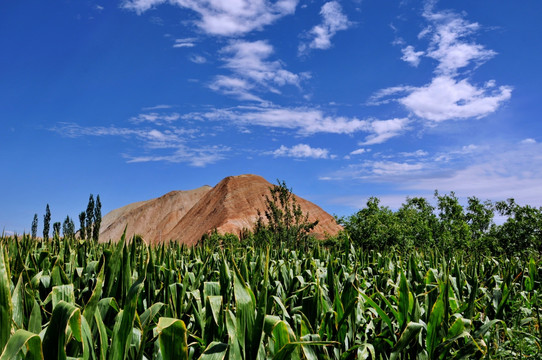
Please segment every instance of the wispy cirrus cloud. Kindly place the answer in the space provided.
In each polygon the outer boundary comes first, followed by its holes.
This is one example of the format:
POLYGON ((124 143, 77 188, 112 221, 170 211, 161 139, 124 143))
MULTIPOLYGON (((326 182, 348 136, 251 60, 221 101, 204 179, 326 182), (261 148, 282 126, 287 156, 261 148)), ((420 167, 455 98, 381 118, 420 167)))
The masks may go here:
POLYGON ((173 48, 190 48, 195 46, 196 44, 197 39, 195 38, 178 38, 177 40, 176 38, 173 46, 173 48))
POLYGON ((123 157, 129 162, 156 162, 161 161, 175 163, 187 163, 192 166, 200 167, 214 163, 225 158, 225 154, 231 150, 229 147, 220 145, 206 146, 198 146, 192 145, 191 141, 200 131, 196 129, 188 129, 171 127, 166 129, 150 128, 131 128, 111 126, 83 126, 73 123, 60 123, 49 130, 56 132, 65 137, 76 138, 88 136, 101 137, 119 137, 129 139, 134 139, 134 144, 139 145, 141 151, 144 155, 123 154, 123 157))
MULTIPOLYGON (((520 141, 516 143, 471 144, 432 153, 422 149, 411 153, 395 153, 391 155, 374 154, 372 159, 364 158, 361 162, 348 165, 339 170, 322 176, 321 180, 331 181, 354 180, 369 184, 374 183, 387 184, 391 193, 404 195, 394 195, 393 198, 405 199, 407 195, 418 194, 417 196, 431 197, 434 191, 447 192, 453 191, 460 197, 476 196, 483 199, 504 200, 511 197, 522 203, 542 207, 542 143, 520 141)), ((348 198, 343 198, 345 205, 348 198)))
POLYGON ((300 159, 305 158, 321 159, 325 159, 334 158, 335 156, 330 154, 329 150, 324 148, 314 148, 309 145, 305 144, 298 144, 291 147, 289 147, 282 145, 277 149, 269 153, 276 157, 288 157, 300 159))
POLYGON ((314 26, 306 35, 309 40, 310 41, 301 43, 298 48, 298 51, 301 55, 310 49, 321 49, 323 50, 328 49, 332 46, 331 39, 339 31, 346 30, 354 24, 352 23, 343 12, 341 5, 336 1, 331 1, 324 4, 320 10, 320 14, 322 18, 322 22, 318 25, 314 26))
POLYGON ((460 15, 450 11, 434 12, 434 2, 428 2, 423 15, 429 25, 418 35, 420 39, 430 39, 426 51, 415 51, 412 45, 403 48, 403 55, 402 59, 416 67, 424 56, 437 61, 432 80, 427 85, 417 86, 400 85, 380 90, 369 99, 368 104, 379 105, 391 102, 397 102, 405 107, 409 111, 422 119, 434 124, 438 122, 455 119, 472 119, 484 117, 494 112, 505 102, 511 98, 512 87, 507 85, 497 86, 495 80, 489 80, 484 85, 473 84, 469 78, 462 75, 461 71, 465 69, 473 70, 496 55, 494 51, 487 49, 482 45, 474 42, 472 38, 482 27, 477 23, 472 23, 466 20, 460 15))
POLYGON ((133 117, 129 119, 132 123, 136 124, 145 123, 143 122, 153 123, 158 125, 162 125, 166 124, 171 123, 180 119, 180 114, 176 113, 165 114, 157 112, 151 112, 147 113, 143 113, 133 117))
POLYGON ((370 131, 372 134, 368 136, 365 140, 358 144, 363 146, 379 144, 383 143, 388 140, 399 135, 405 131, 410 121, 408 118, 394 118, 396 119, 384 120, 374 120, 370 122, 370 131))
POLYGON ((225 154, 231 151, 231 147, 215 145, 216 146, 209 146, 193 148, 190 148, 186 146, 182 146, 176 147, 176 150, 172 154, 164 155, 150 155, 136 156, 124 155, 128 163, 157 162, 180 163, 187 163, 195 167, 204 167, 210 164, 213 164, 226 158, 225 154))
POLYGON ((127 0, 122 3, 122 7, 128 9, 135 11, 139 14, 159 5, 167 3, 191 10, 198 14, 200 18, 194 22, 201 31, 211 35, 226 36, 237 36, 245 34, 255 30, 260 30, 265 26, 271 24, 282 17, 293 14, 298 4, 298 0, 257 1, 251 0, 224 1, 219 0, 127 0))
POLYGON ((232 122, 244 126, 258 126, 296 130, 298 136, 308 136, 320 133, 341 134, 368 133, 363 144, 370 145, 382 143, 393 137, 401 134, 407 127, 409 122, 408 118, 384 120, 371 119, 361 120, 354 117, 346 117, 326 115, 322 110, 303 107, 295 108, 272 106, 245 106, 236 108, 216 109, 206 112, 199 112, 182 115, 186 119, 194 119, 232 122))
POLYGON ((279 87, 288 85, 294 86, 299 88, 302 81, 310 77, 309 73, 295 74, 285 69, 283 63, 278 60, 268 60, 274 51, 273 46, 266 41, 262 40, 254 41, 242 41, 239 40, 230 42, 230 44, 221 49, 222 59, 224 62, 224 68, 228 69, 233 73, 230 75, 218 75, 209 86, 212 90, 235 96, 243 100, 263 101, 260 97, 254 94, 254 92, 265 92, 280 93, 279 87))

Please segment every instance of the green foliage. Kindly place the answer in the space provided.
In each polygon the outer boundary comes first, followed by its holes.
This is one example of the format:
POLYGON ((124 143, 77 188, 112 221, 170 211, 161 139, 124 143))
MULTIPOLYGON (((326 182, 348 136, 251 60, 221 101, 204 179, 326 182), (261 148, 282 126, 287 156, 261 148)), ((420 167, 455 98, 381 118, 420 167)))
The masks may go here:
POLYGON ((85 227, 86 214, 83 210, 79 215, 80 227, 79 234, 80 232, 80 237, 81 239, 85 239, 86 237, 86 225, 85 227))
POLYGON ((365 249, 383 250, 392 247, 405 254, 415 249, 426 251, 437 249, 449 258, 459 250, 474 256, 529 253, 533 252, 542 253, 542 209, 519 205, 512 199, 495 203, 488 201, 483 202, 475 197, 469 197, 467 206, 463 207, 454 193, 442 195, 435 191, 436 209, 425 198, 407 198, 405 202, 395 213, 387 207, 381 206, 378 198, 369 198, 365 207, 350 217, 338 221, 343 225, 346 233, 356 245, 365 249), (502 225, 495 224, 494 219, 495 211, 507 219, 502 225))
POLYGON ((53 224, 53 237, 59 237, 60 235, 61 224, 60 222, 56 222, 54 223, 53 224))
POLYGON ((90 194, 88 203, 86 211, 86 234, 85 239, 91 239, 93 235, 93 230, 94 210, 95 204, 93 194, 90 194))
POLYGON ((37 235, 38 223, 38 216, 39 215, 35 214, 34 215, 31 227, 31 235, 33 239, 36 239, 37 235))
POLYGON ((538 252, 542 252, 542 209, 537 209, 527 205, 523 206, 518 205, 512 198, 505 201, 497 202, 495 206, 498 212, 502 215, 508 217, 507 221, 501 226, 493 231, 496 237, 500 240, 499 244, 503 252, 508 253, 515 253, 523 251, 527 249, 532 249, 538 252))
POLYGON ((358 246, 367 249, 384 249, 397 243, 399 234, 398 222, 393 212, 388 208, 379 205, 380 201, 378 198, 372 197, 367 200, 366 206, 355 214, 348 218, 348 221, 344 224, 344 228, 358 246))
POLYGON ((49 238, 50 224, 51 218, 51 214, 49 206, 47 203, 44 218, 43 234, 43 238, 44 240, 48 240, 49 238))
POLYGON ((102 217, 101 212, 101 203, 99 195, 97 195, 94 209, 93 220, 94 224, 93 225, 93 230, 92 237, 94 241, 98 241, 101 224, 102 217))
MULTIPOLYGON (((114 244, 82 241, 74 238, 58 238, 45 242, 23 237, 0 238, 0 359, 25 358, 86 359, 349 359, 540 358, 542 335, 540 324, 542 260, 538 257, 463 257, 460 251, 447 258, 437 251, 403 254, 392 249, 379 252, 352 247, 347 235, 338 237, 330 248, 316 244, 304 249, 282 243, 280 247, 264 247, 237 240, 190 248, 174 243, 150 247, 137 237, 114 244)), ((419 223, 414 220, 425 206, 413 203, 406 207, 414 228, 419 223)))
POLYGON ((305 246, 310 240, 310 233, 318 223, 318 221, 312 222, 308 220, 309 214, 303 214, 301 207, 291 189, 287 187, 284 181, 277 181, 277 185, 273 185, 270 189, 270 196, 266 196, 266 208, 264 212, 264 218, 258 210, 259 217, 254 229, 254 237, 256 242, 260 244, 275 244, 284 243, 291 246, 295 245, 300 246, 305 246))
POLYGON ((62 225, 62 232, 64 237, 73 237, 75 234, 75 225, 72 219, 68 216, 67 216, 62 225))

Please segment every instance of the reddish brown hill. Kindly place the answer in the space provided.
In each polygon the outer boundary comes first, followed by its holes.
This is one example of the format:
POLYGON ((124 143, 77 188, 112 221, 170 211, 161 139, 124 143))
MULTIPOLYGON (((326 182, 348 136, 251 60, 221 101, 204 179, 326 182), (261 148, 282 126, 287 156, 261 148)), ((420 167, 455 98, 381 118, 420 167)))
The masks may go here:
POLYGON ((169 232, 200 199, 213 188, 209 186, 204 186, 197 189, 186 191, 172 191, 158 198, 130 204, 112 211, 107 214, 103 217, 100 232, 100 241, 107 241, 111 240, 115 241, 119 241, 126 226, 127 229, 127 238, 131 238, 135 234, 139 234, 147 241, 158 242, 162 239, 167 239, 163 236, 169 232))
MULTIPOLYGON (((154 243, 166 240, 173 239, 189 245, 195 245, 202 235, 216 229, 221 233, 229 233, 238 234, 244 229, 252 229, 257 219, 259 210, 263 213, 265 209, 265 197, 269 195, 269 189, 272 185, 260 176, 252 175, 242 175, 225 178, 213 188, 206 187, 190 191, 169 193, 160 198, 130 205, 113 211, 104 217, 104 226, 106 218, 116 230, 117 237, 100 235, 100 240, 119 239, 126 222, 128 221, 128 234, 139 233, 148 242, 154 243), (167 214, 160 214, 161 203, 169 194, 184 193, 183 208, 188 210, 175 212, 170 209, 177 209, 174 205, 174 196, 170 196, 167 214), (188 193, 191 200, 199 199, 190 205, 186 200, 188 193), (137 224, 137 230, 130 231, 130 223, 137 224), (114 212, 123 213, 120 217, 114 212), (113 221, 114 216, 119 221, 113 221), (120 212, 123 208, 128 210, 120 212)), ((313 203, 296 196, 297 201, 304 213, 309 213, 309 220, 314 221, 318 219, 319 223, 312 233, 317 237, 322 238, 327 234, 334 235, 342 228, 336 224, 335 219, 313 203)))

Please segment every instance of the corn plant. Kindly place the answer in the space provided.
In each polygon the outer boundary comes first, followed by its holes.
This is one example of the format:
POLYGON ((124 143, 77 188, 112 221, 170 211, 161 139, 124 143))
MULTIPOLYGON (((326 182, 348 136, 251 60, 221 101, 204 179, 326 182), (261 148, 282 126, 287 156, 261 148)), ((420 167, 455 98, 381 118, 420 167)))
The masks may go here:
POLYGON ((540 326, 540 279, 542 266, 539 258, 470 258, 464 255, 444 256, 437 251, 403 255, 393 251, 381 252, 357 249, 347 240, 329 248, 317 244, 300 249, 294 246, 263 247, 253 244, 229 242, 225 245, 188 247, 173 242, 150 247, 139 236, 114 243, 99 243, 55 236, 49 242, 23 237, 0 237, 0 360, 9 359, 226 359, 436 359, 540 357, 542 333, 540 326))

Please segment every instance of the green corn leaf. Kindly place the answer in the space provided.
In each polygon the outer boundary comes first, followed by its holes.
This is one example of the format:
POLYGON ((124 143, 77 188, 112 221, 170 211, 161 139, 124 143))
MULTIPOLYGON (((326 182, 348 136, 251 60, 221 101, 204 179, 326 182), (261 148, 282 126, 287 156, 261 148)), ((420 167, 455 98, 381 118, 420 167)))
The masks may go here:
POLYGON ((102 296, 102 292, 104 279, 105 269, 105 262, 101 268, 97 278, 95 287, 91 296, 85 307, 84 312, 83 310, 83 315, 89 324, 93 324, 94 316, 98 303, 102 296))
POLYGON ((441 292, 431 311, 427 325, 426 347, 429 357, 429 359, 433 359, 433 353, 437 346, 440 344, 441 340, 438 336, 439 329, 444 318, 444 303, 441 296, 445 293, 441 292))
POLYGON ((24 287, 23 282, 22 273, 21 273, 12 294, 12 300, 13 322, 17 329, 23 329, 24 313, 24 287))
POLYGON ((399 339, 395 345, 392 350, 392 359, 394 356, 394 354, 397 355, 404 351, 411 342, 417 338, 417 336, 424 327, 424 325, 420 323, 413 322, 409 322, 399 338, 399 339))
POLYGON ((199 358, 199 360, 222 360, 226 357, 228 349, 228 344, 223 343, 214 341, 210 344, 199 358))
POLYGON ((241 275, 241 273, 234 262, 235 271, 234 276, 234 292, 236 305, 237 337, 246 358, 253 358, 257 355, 251 353, 252 343, 257 335, 252 331, 254 330, 256 303, 254 295, 252 291, 245 282, 241 275))
POLYGON ((64 301, 71 304, 75 303, 75 299, 74 288, 73 284, 66 285, 61 285, 52 287, 51 298, 52 296, 53 310, 59 302, 64 301))
POLYGON ((382 310, 378 304, 368 296, 360 291, 361 296, 365 299, 365 300, 368 304, 376 310, 378 314, 387 325, 391 332, 394 332, 392 322, 389 316, 382 310))
POLYGON ((37 301, 35 300, 34 299, 34 304, 30 315, 29 322, 28 330, 33 333, 38 334, 41 332, 42 323, 41 308, 37 301))
POLYGON ((100 350, 99 355, 99 359, 102 360, 106 360, 107 358, 108 346, 109 346, 108 341, 108 337, 107 330, 103 322, 100 311, 95 311, 94 316, 98 331, 98 335, 100 342, 99 348, 100 350))
POLYGON ((4 248, 0 243, 0 351, 3 350, 11 335, 12 319, 13 313, 10 289, 10 283, 9 264, 5 262, 4 248))
POLYGON ((156 329, 158 333, 160 350, 162 355, 162 360, 183 360, 188 359, 187 330, 184 322, 181 320, 170 318, 161 317, 158 322, 156 329))
POLYGON ((50 323, 45 332, 43 340, 43 348, 47 350, 44 354, 44 360, 52 359, 65 360, 66 356, 65 348, 66 344, 66 335, 68 328, 70 328, 74 337, 77 341, 81 342, 82 338, 81 333, 81 318, 80 310, 73 305, 64 301, 60 301, 54 309, 52 315, 50 323))
POLYGON ((226 315, 226 327, 228 335, 229 357, 232 359, 242 359, 241 350, 239 342, 237 336, 237 331, 236 326, 237 322, 236 318, 234 314, 231 310, 228 310, 225 315, 226 315))
POLYGON ((128 348, 130 347, 130 337, 131 335, 136 313, 136 307, 139 295, 143 287, 144 278, 141 278, 134 283, 128 292, 125 304, 125 308, 117 315, 117 321, 115 325, 115 330, 112 337, 109 359, 113 360, 124 359, 127 357, 128 348))
POLYGON ((205 324, 204 337, 206 344, 211 343, 214 339, 219 337, 222 326, 221 310, 222 308, 222 296, 208 296, 205 301, 205 324))
POLYGON ((83 360, 97 360, 94 351, 94 340, 92 334, 92 330, 83 315, 80 319, 81 323, 80 323, 82 334, 81 332, 82 337, 83 355, 83 360))
POLYGON ((9 340, 4 350, 0 356, 0 360, 6 360, 17 359, 18 354, 25 349, 26 353, 25 359, 30 360, 40 360, 44 359, 42 352, 41 338, 36 334, 22 329, 18 329, 9 340))
POLYGON ((399 294, 398 298, 399 302, 398 306, 399 310, 399 325, 400 329, 404 329, 407 325, 408 320, 410 298, 410 294, 406 277, 402 271, 401 271, 399 287, 399 294))

